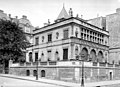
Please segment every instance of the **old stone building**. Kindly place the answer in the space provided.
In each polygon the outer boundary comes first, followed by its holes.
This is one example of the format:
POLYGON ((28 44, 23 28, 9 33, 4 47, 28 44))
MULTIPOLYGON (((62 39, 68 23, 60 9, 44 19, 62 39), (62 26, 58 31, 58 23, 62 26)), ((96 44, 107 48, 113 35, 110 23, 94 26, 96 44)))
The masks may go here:
POLYGON ((86 21, 78 17, 78 14, 75 18, 73 15, 73 11, 70 7, 69 14, 68 14, 64 7, 64 5, 60 13, 54 23, 50 23, 49 19, 47 24, 46 22, 45 26, 40 28, 37 28, 33 30, 33 44, 29 47, 27 48, 26 55, 26 63, 22 64, 12 64, 12 62, 10 62, 10 74, 20 75, 29 76, 37 76, 38 74, 38 77, 42 78, 42 77, 51 79, 69 81, 76 82, 80 82, 82 77, 82 66, 84 66, 84 78, 85 82, 91 82, 116 79, 120 79, 120 72, 119 65, 113 64, 109 64, 110 60, 108 56, 109 46, 108 42, 109 34, 105 24, 103 24, 107 22, 106 21, 104 17, 100 17, 99 19, 91 20, 86 21), (99 23, 96 22, 98 21, 99 23))
POLYGON ((35 29, 33 32, 33 39, 34 37, 33 44, 35 44, 31 47, 27 49, 27 62, 30 62, 32 59, 34 62, 38 59, 42 61, 53 61, 64 60, 62 61, 76 60, 79 54, 80 56, 82 52, 83 54, 84 52, 85 57, 84 61, 95 61, 104 62, 108 60, 108 32, 104 29, 97 27, 88 23, 84 20, 78 17, 73 17, 73 13, 71 8, 68 15, 64 7, 63 8, 58 17, 53 24, 48 23, 47 25, 41 28, 35 29), (30 56, 32 53, 32 57, 30 56))

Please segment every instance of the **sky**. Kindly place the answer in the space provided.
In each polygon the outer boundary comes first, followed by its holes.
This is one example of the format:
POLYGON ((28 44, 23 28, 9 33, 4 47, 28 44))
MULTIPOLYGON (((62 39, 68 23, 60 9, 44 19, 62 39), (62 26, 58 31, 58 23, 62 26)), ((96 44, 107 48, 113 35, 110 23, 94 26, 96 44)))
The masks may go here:
POLYGON ((22 15, 26 15, 27 17, 30 21, 34 27, 38 27, 36 26, 42 27, 44 23, 47 23, 48 19, 49 19, 52 24, 57 18, 59 14, 63 7, 63 3, 66 10, 68 12, 71 7, 73 11, 73 16, 77 16, 75 15, 78 14, 80 18, 82 14, 83 15, 82 19, 89 19, 96 18, 98 16, 103 16, 103 17, 107 15, 115 13, 117 8, 120 8, 120 0, 0 0, 0 10, 2 10, 5 12, 3 13, 11 14, 12 17, 18 16, 19 19, 20 17, 21 19, 22 15))

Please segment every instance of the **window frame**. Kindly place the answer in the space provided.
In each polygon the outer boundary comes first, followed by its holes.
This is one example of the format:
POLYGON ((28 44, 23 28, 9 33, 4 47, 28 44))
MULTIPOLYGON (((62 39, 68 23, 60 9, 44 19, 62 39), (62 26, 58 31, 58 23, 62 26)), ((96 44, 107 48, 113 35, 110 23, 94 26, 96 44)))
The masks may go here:
POLYGON ((53 33, 49 33, 48 36, 48 42, 52 42, 52 34, 53 33), (50 34, 51 36, 49 36, 50 34))
POLYGON ((69 38, 69 31, 68 28, 63 30, 63 39, 68 39, 69 38), (65 31, 67 31, 65 32, 65 31), (67 32, 67 33, 66 32, 67 32))
POLYGON ((35 45, 39 45, 39 37, 35 37, 35 45))

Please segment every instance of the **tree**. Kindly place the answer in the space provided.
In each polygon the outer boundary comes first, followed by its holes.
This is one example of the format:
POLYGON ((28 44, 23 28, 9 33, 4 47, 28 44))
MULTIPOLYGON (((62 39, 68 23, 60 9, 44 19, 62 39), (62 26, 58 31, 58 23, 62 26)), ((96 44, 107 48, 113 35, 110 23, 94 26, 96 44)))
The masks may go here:
POLYGON ((5 64, 5 66, 8 66, 8 62, 10 59, 14 61, 12 62, 20 62, 21 60, 23 61, 25 57, 24 56, 24 52, 26 48, 29 44, 29 43, 26 38, 25 34, 21 27, 19 27, 19 25, 14 22, 12 22, 9 20, 0 20, 0 63, 5 64))

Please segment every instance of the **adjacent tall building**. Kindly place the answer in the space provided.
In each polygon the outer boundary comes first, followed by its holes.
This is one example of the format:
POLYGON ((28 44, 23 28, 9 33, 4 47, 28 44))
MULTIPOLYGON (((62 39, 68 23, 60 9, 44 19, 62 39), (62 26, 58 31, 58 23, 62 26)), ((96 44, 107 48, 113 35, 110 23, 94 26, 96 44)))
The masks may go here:
POLYGON ((106 30, 107 31, 109 31, 109 62, 111 63, 115 63, 120 64, 120 33, 119 35, 120 31, 120 8, 118 8, 117 10, 116 8, 116 13, 110 14, 105 17, 99 17, 92 19, 88 20, 88 23, 90 23, 106 30))
POLYGON ((6 12, 5 14, 3 10, 0 10, 0 19, 7 20, 11 20, 11 21, 16 23, 19 24, 19 25, 23 30, 25 32, 27 40, 32 44, 33 40, 32 42, 33 38, 32 37, 32 32, 34 29, 34 28, 31 23, 27 18, 27 16, 23 15, 22 18, 18 19, 17 15, 15 18, 11 17, 11 14, 7 15, 6 12))
POLYGON ((106 16, 106 28, 108 29, 110 37, 109 38, 109 47, 110 45, 109 53, 109 57, 112 63, 119 63, 120 65, 120 8, 118 8, 117 10, 116 8, 116 13, 110 14, 106 16))

